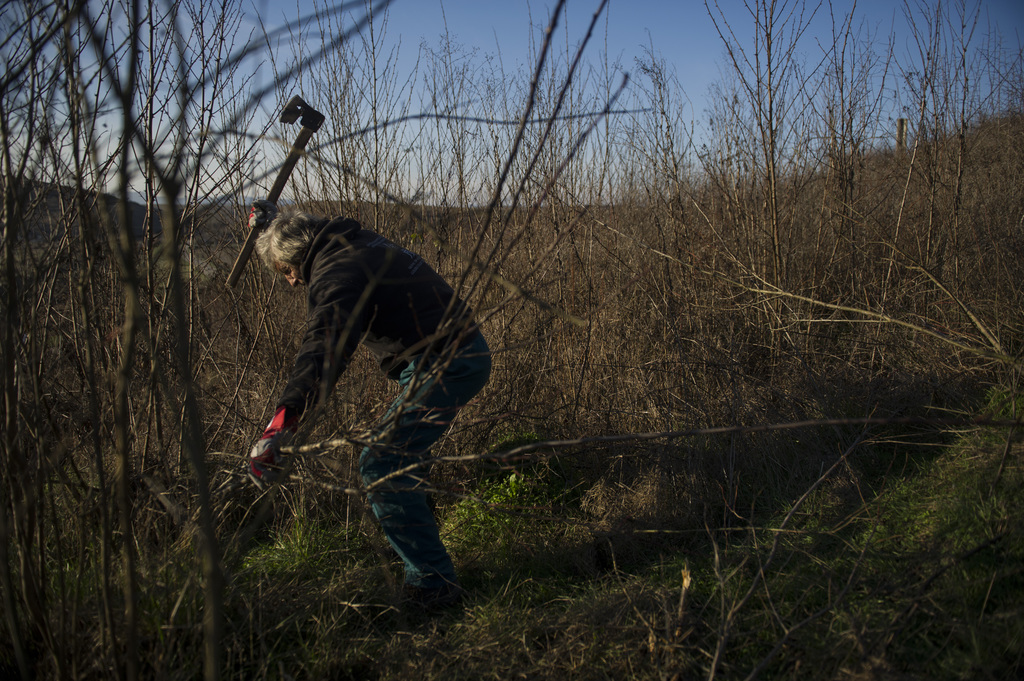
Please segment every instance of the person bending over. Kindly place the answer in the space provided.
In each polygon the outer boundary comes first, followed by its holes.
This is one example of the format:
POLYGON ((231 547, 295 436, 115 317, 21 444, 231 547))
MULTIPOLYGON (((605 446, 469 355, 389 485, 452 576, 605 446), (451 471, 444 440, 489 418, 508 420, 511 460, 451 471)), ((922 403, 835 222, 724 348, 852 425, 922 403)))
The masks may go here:
POLYGON ((260 488, 277 480, 286 457, 279 449, 327 398, 360 342, 374 355, 382 370, 399 385, 399 394, 375 426, 359 458, 359 469, 373 512, 389 542, 405 564, 405 598, 430 609, 456 604, 463 596, 452 561, 441 540, 427 496, 426 470, 430 447, 442 436, 459 410, 486 385, 491 371, 490 351, 469 307, 458 298, 451 286, 420 257, 345 217, 329 219, 290 209, 278 210, 272 202, 254 202, 249 225, 262 230, 255 245, 263 264, 284 276, 291 287, 305 286, 307 297, 307 328, 273 418, 249 454, 248 475, 260 488))

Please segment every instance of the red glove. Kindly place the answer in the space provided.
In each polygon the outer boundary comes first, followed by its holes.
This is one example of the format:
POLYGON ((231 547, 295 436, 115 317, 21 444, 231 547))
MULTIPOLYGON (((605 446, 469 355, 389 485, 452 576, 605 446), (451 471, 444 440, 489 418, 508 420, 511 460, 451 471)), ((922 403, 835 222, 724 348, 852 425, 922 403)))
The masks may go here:
POLYGON ((286 445, 297 430, 298 418, 293 411, 283 406, 279 406, 260 439, 253 447, 250 453, 248 472, 249 477, 257 486, 261 488, 272 483, 277 479, 286 460, 286 456, 279 451, 279 447, 286 445))

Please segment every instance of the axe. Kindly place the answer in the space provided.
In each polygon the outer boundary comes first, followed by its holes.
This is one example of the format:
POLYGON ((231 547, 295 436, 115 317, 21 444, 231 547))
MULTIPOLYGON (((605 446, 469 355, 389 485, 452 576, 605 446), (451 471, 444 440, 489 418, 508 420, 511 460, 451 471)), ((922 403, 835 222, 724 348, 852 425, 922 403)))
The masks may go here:
MULTIPOLYGON (((280 121, 289 125, 300 119, 301 129, 286 158, 266 199, 276 204, 295 164, 304 153, 305 148, 312 135, 317 131, 325 120, 325 116, 311 107, 298 96, 293 96, 286 105, 280 115, 280 121)), ((227 283, 229 287, 235 287, 251 255, 258 234, 255 228, 250 230, 228 278, 227 283)))

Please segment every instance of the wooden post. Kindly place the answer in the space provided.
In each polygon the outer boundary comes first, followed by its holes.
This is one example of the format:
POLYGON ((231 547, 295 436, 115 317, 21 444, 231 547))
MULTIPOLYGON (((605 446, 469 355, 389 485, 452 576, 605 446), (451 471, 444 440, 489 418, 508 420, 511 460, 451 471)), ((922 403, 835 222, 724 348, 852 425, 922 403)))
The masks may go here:
POLYGON ((897 122, 896 141, 897 151, 903 153, 906 149, 906 142, 907 120, 906 118, 899 118, 897 122))

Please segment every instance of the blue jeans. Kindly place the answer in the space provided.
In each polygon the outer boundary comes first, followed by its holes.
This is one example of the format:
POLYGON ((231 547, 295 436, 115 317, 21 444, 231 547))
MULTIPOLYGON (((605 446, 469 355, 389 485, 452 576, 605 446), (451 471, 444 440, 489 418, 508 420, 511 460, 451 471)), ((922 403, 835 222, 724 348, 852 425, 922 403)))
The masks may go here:
POLYGON ((371 507, 389 542, 405 563, 405 584, 426 588, 434 588, 457 582, 453 564, 440 538, 436 522, 427 498, 430 447, 443 435, 460 409, 481 390, 488 380, 491 368, 490 351, 481 333, 457 350, 449 363, 441 359, 423 363, 421 357, 411 363, 399 377, 401 392, 375 427, 371 442, 360 454, 360 473, 366 486, 371 507))

